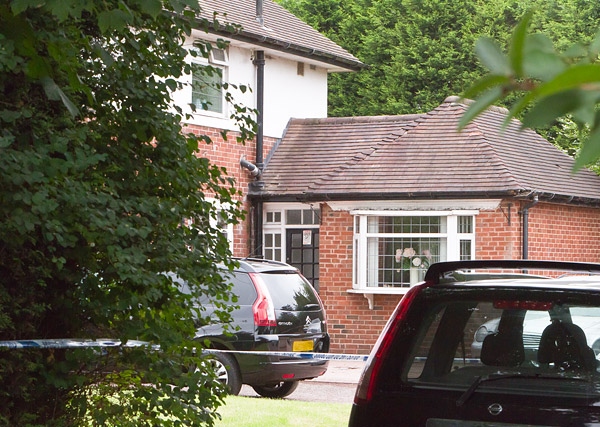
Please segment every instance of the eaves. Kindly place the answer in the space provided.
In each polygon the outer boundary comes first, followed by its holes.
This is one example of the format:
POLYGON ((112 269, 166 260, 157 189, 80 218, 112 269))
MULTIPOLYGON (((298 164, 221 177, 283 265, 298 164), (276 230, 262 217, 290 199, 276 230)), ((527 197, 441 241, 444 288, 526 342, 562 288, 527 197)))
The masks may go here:
POLYGON ((332 53, 289 42, 283 41, 276 38, 268 37, 262 34, 253 33, 239 28, 235 32, 231 32, 230 27, 222 27, 217 28, 210 28, 209 32, 218 35, 228 38, 277 51, 282 52, 332 65, 350 71, 358 71, 367 67, 367 65, 355 59, 341 57, 332 53))
POLYGON ((451 192, 391 193, 378 192, 316 193, 286 194, 268 194, 255 191, 248 194, 249 198, 263 202, 314 202, 341 201, 394 200, 441 200, 464 199, 493 199, 497 198, 517 200, 530 200, 536 195, 540 202, 563 204, 600 208, 600 199, 539 192, 528 190, 504 190, 500 191, 451 192))

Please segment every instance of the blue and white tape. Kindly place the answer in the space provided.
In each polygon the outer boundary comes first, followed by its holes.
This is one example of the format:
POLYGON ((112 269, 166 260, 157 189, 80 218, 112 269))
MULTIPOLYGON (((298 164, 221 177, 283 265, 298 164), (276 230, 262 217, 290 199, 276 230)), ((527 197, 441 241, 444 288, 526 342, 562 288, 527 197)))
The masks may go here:
POLYGON ((131 340, 123 344, 120 340, 108 339, 99 339, 95 340, 85 339, 36 339, 34 340, 22 340, 0 341, 0 348, 20 349, 31 348, 89 348, 122 347, 136 347, 146 345, 149 343, 143 341, 131 340))
MULTIPOLYGON (((0 349, 53 348, 105 348, 124 347, 129 348, 133 347, 148 346, 148 342, 136 340, 130 340, 124 343, 119 340, 111 339, 99 339, 95 340, 85 339, 38 339, 36 340, 24 340, 0 341, 0 349)), ((369 356, 367 355, 359 355, 328 353, 296 352, 268 351, 241 351, 229 350, 203 349, 203 353, 207 354, 216 353, 237 353, 247 355, 266 356, 285 357, 312 360, 316 360, 355 361, 366 362, 369 356)), ((478 358, 458 358, 454 361, 468 364, 473 363, 482 363, 478 358)), ((150 348, 157 350, 161 348, 157 345, 150 345, 150 348)), ((425 361, 426 357, 417 357, 416 360, 425 361)))
POLYGON ((265 356, 290 357, 304 359, 327 360, 352 361, 360 361, 364 362, 368 359, 369 355, 351 355, 347 354, 325 353, 299 352, 264 351, 239 351, 221 350, 207 349, 202 351, 208 353, 238 353, 256 355, 265 356))
MULTIPOLYGON (((98 348, 121 347, 136 347, 148 345, 148 342, 133 340, 123 343, 119 340, 109 339, 88 340, 84 339, 38 339, 36 340, 26 340, 0 341, 0 348, 14 349, 37 348, 98 348)), ((247 355, 287 357, 302 359, 325 360, 352 361, 360 361, 364 362, 368 359, 368 355, 357 355, 326 353, 298 352, 264 351, 244 351, 222 350, 206 349, 202 351, 209 354, 222 352, 229 353, 239 353, 247 355)), ((158 346, 152 346, 152 348, 158 348, 158 346)))

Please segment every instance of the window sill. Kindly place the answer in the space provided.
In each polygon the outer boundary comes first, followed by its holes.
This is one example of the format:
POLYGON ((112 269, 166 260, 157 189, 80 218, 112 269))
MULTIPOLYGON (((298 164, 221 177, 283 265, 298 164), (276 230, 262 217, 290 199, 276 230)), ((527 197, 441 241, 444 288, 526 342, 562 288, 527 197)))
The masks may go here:
POLYGON ((347 292, 353 294, 362 294, 367 300, 369 305, 369 309, 373 311, 374 303, 374 295, 378 294, 381 295, 404 295, 411 287, 372 287, 374 288, 348 289, 347 292))

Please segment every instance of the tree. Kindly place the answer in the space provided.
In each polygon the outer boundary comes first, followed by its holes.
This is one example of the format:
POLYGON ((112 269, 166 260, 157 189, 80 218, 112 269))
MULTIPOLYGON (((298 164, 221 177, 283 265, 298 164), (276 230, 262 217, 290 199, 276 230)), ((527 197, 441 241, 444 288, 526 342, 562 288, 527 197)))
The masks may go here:
MULTIPOLYGON (((560 52, 577 43, 585 45, 590 43, 600 24, 600 9, 596 3, 583 0, 502 0, 491 2, 464 0, 452 2, 439 1, 387 0, 280 0, 283 5, 365 62, 369 67, 357 73, 336 73, 329 76, 329 116, 342 116, 394 114, 407 114, 429 111, 437 106, 448 96, 462 93, 486 73, 473 50, 476 41, 481 37, 494 38, 502 49, 507 48, 514 26, 529 9, 533 10, 531 24, 535 31, 547 33, 560 52)), ((578 151, 581 137, 575 131, 577 126, 569 117, 565 117, 546 128, 536 128, 537 132, 571 155, 578 151)), ((508 108, 514 99, 512 95, 497 101, 508 108)))
MULTIPOLYGON (((216 301, 229 300, 228 287, 218 274, 216 263, 231 265, 226 239, 214 225, 220 218, 234 223, 242 219, 234 183, 218 168, 199 155, 199 144, 211 143, 208 137, 181 134, 181 109, 171 105, 171 92, 181 87, 177 79, 190 70, 182 43, 192 26, 205 27, 211 23, 199 18, 197 0, 11 0, 0 5, 0 213, 0 340, 111 337, 126 341, 136 339, 155 345, 109 350, 0 350, 0 425, 71 425, 80 423, 118 425, 212 425, 224 391, 192 340, 196 322, 205 321, 202 311, 194 308, 194 298, 201 294, 216 301), (167 272, 172 272, 189 283, 192 293, 185 293, 167 272), (209 196, 221 202, 219 211, 209 196)), ((252 124, 246 109, 236 105, 240 122, 252 124)), ((252 137, 252 129, 242 129, 240 139, 252 137)), ((199 44, 198 52, 206 55, 211 45, 199 44)))
MULTIPOLYGON (((477 98, 462 118, 460 123, 462 128, 490 105, 510 97, 516 99, 507 117, 507 121, 515 117, 522 117, 523 126, 535 128, 553 125, 559 120, 571 119, 577 124, 584 138, 575 162, 574 171, 600 159, 600 124, 598 112, 598 106, 600 102, 600 64, 598 58, 600 51, 600 31, 588 46, 575 44, 563 51, 557 50, 548 36, 540 33, 529 34, 528 29, 533 15, 529 11, 515 29, 507 55, 492 39, 484 38, 477 41, 476 53, 489 72, 464 93, 465 98, 477 98)), ((573 147, 567 147, 573 151, 578 151, 573 147)))
POLYGON ((411 0, 356 0, 341 2, 334 0, 287 0, 282 3, 299 16, 365 62, 369 67, 357 73, 338 73, 330 76, 329 115, 334 116, 397 114, 408 114, 428 111, 440 104, 447 96, 460 93, 483 72, 473 52, 473 46, 479 34, 499 35, 509 30, 508 22, 517 20, 518 1, 505 0, 500 2, 478 2, 473 0, 416 2, 411 0))
POLYGON ((329 116, 342 116, 393 114, 407 114, 429 111, 449 96, 461 93, 485 73, 473 50, 476 40, 483 36, 495 38, 501 46, 506 47, 514 26, 527 10, 536 9, 534 22, 538 29, 552 35, 553 40, 560 46, 589 41, 598 26, 600 10, 594 3, 582 0, 502 0, 491 2, 464 0, 450 2, 438 0, 427 1, 399 0, 279 0, 284 6, 366 63, 368 68, 357 73, 337 73, 330 76, 329 116))

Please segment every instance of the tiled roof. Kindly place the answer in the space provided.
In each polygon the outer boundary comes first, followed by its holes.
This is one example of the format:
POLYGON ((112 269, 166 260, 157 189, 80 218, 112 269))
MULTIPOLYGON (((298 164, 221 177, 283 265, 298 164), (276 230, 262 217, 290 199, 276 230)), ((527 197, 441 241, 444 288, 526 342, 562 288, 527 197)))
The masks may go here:
POLYGON ((279 5, 270 0, 262 0, 263 21, 262 25, 257 19, 257 0, 199 0, 203 16, 212 20, 214 12, 218 13, 217 20, 222 24, 220 29, 211 28, 208 30, 229 38, 247 42, 259 46, 293 54, 323 62, 347 70, 358 70, 365 66, 360 60, 279 5), (241 30, 231 33, 225 24, 232 24, 242 26, 241 30))
POLYGON ((265 200, 322 200, 448 198, 470 197, 477 198, 523 196, 534 192, 547 200, 570 201, 600 205, 600 177, 586 169, 572 175, 573 160, 533 131, 521 128, 520 121, 512 120, 505 130, 501 128, 506 116, 506 110, 494 107, 482 114, 461 132, 457 132, 457 123, 467 107, 456 97, 450 97, 438 107, 428 113, 417 115, 311 119, 292 119, 282 140, 268 160, 262 178, 265 184, 261 194, 265 200))

